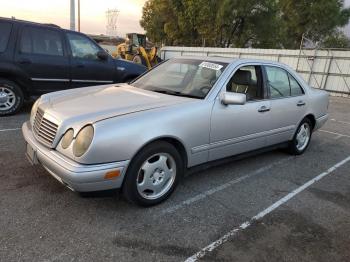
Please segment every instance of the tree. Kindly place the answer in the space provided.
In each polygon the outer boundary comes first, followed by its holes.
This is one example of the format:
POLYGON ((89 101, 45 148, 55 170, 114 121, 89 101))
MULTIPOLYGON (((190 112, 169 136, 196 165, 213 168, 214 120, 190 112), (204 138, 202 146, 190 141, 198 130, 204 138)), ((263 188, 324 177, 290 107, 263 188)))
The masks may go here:
POLYGON ((350 48, 350 40, 344 33, 340 31, 336 31, 331 35, 325 38, 322 42, 322 47, 325 48, 350 48))
POLYGON ((278 4, 280 11, 281 22, 280 31, 283 47, 292 49, 299 47, 303 34, 304 34, 310 39, 316 42, 330 35, 334 32, 335 28, 344 26, 348 23, 350 16, 350 9, 343 8, 344 4, 344 0, 279 0, 278 4))
POLYGON ((350 16, 350 9, 343 8, 343 0, 148 0, 145 4, 140 24, 146 31, 148 37, 154 42, 172 45, 201 46, 238 47, 281 48, 298 48, 300 44, 303 34, 315 41, 323 41, 336 33, 338 28, 348 23, 350 16))

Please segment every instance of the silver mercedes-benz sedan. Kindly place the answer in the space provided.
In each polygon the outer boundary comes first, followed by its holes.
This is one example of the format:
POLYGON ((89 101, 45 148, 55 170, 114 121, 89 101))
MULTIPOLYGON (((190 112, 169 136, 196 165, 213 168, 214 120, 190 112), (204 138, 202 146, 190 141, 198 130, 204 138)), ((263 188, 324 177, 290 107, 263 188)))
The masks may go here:
POLYGON ((324 91, 311 88, 291 69, 285 65, 268 61, 205 57, 185 57, 168 60, 129 84, 119 84, 99 86, 63 91, 44 95, 33 105, 30 120, 23 125, 22 129, 27 145, 26 155, 32 164, 41 164, 52 176, 72 190, 83 192, 122 188, 123 195, 131 202, 145 206, 157 204, 169 197, 186 170, 191 167, 219 159, 277 145, 286 145, 290 153, 299 155, 303 153, 309 145, 312 133, 322 126, 328 118, 329 95, 324 91))

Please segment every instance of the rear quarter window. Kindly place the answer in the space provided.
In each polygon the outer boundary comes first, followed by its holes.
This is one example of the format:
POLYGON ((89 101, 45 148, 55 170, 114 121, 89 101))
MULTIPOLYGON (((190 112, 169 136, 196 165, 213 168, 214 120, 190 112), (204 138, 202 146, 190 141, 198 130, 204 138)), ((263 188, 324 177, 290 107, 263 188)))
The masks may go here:
POLYGON ((0 53, 5 51, 6 50, 10 35, 12 27, 12 24, 10 23, 4 22, 0 22, 0 53))

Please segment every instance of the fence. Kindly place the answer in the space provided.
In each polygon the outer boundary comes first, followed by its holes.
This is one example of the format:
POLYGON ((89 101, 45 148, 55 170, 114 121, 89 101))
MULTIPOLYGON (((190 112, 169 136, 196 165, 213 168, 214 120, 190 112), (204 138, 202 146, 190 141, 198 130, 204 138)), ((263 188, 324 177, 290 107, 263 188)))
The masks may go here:
POLYGON ((212 48, 190 47, 163 47, 161 50, 161 58, 164 59, 181 56, 216 56, 238 58, 254 58, 270 60, 281 62, 290 66, 300 74, 310 86, 328 91, 333 95, 340 96, 350 97, 350 51, 331 49, 312 49, 291 50, 269 49, 252 49, 230 48, 212 48))

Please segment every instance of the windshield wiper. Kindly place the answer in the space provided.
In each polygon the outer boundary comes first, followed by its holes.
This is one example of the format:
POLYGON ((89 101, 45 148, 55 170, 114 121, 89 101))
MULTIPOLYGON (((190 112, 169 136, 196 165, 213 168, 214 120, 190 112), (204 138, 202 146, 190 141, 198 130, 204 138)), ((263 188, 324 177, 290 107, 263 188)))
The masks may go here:
POLYGON ((200 99, 201 99, 201 97, 189 94, 185 94, 177 91, 173 91, 161 89, 152 89, 154 90, 149 90, 151 91, 159 93, 171 95, 185 97, 200 99))

